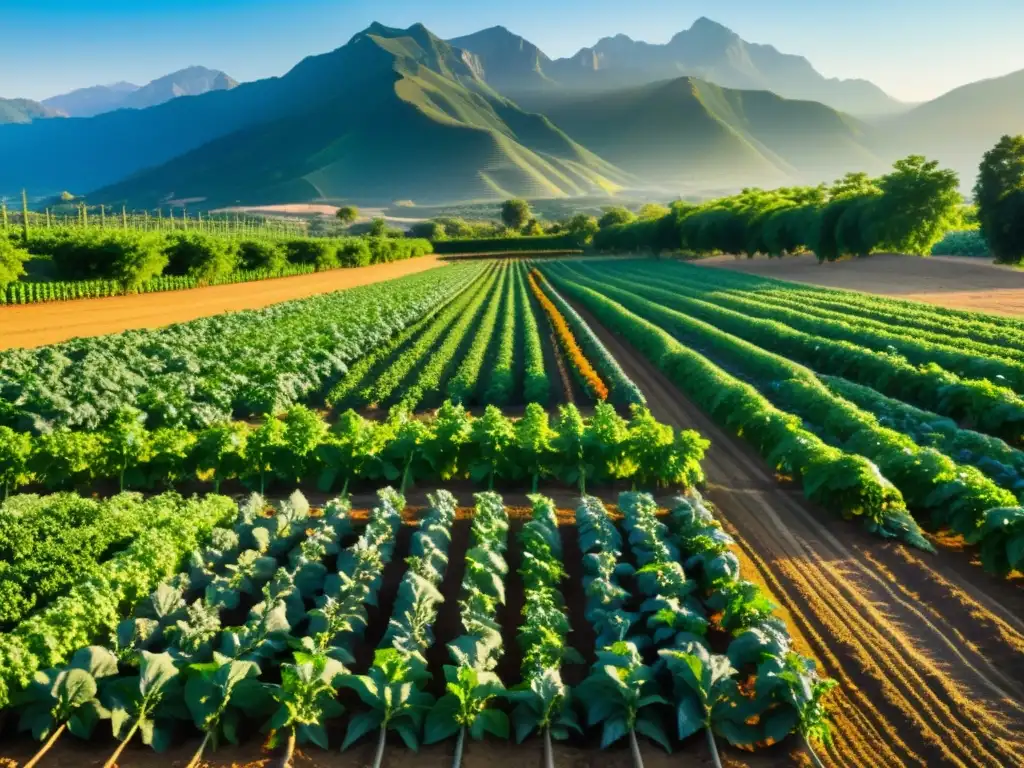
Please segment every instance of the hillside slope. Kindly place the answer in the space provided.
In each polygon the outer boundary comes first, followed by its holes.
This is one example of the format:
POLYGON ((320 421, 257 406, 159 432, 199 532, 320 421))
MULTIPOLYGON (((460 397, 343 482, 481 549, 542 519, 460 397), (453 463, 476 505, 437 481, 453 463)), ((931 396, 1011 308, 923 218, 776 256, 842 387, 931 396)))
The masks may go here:
POLYGON ((1024 133, 1024 69, 1005 76, 977 82, 956 89, 903 115, 882 123, 878 128, 878 142, 884 150, 894 154, 925 154, 958 171, 965 189, 973 184, 982 155, 996 143, 1002 135, 1024 133))
POLYGON ((794 182, 830 181, 850 169, 877 170, 882 164, 862 143, 864 136, 860 123, 820 104, 783 99, 768 92, 725 89, 693 78, 682 78, 565 100, 547 112, 554 123, 592 150, 625 171, 664 187, 695 191, 754 185, 770 186, 794 182))
POLYGON ((38 119, 56 117, 60 116, 59 112, 44 105, 44 104, 27 99, 8 99, 0 98, 0 125, 21 124, 27 124, 38 119))
POLYGON ((437 202, 511 196, 554 197, 610 191, 630 178, 570 139, 543 116, 527 113, 496 93, 480 78, 481 65, 474 57, 440 40, 419 24, 402 31, 375 24, 345 45, 347 66, 358 68, 360 77, 340 84, 329 99, 314 100, 299 113, 235 131, 154 169, 143 172, 91 195, 90 199, 149 205, 173 198, 202 198, 209 206, 243 201, 250 204, 312 198, 356 198, 364 202, 390 202, 396 199, 437 202))
POLYGON ((79 89, 43 100, 42 104, 71 117, 89 117, 120 108, 129 94, 141 87, 124 81, 107 85, 99 85, 79 89))

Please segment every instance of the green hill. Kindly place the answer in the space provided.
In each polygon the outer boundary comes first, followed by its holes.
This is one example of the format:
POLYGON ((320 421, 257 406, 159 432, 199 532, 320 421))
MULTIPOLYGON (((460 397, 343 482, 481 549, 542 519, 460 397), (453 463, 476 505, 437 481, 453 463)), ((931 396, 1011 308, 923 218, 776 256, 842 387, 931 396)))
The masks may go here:
POLYGON ((0 98, 0 125, 9 124, 27 124, 37 119, 61 116, 60 113, 40 103, 26 99, 6 99, 0 98))
POLYGON ((255 203, 317 198, 355 198, 367 202, 389 202, 397 198, 431 202, 515 196, 550 197, 609 192, 630 181, 628 176, 570 139, 543 116, 527 113, 495 92, 479 76, 479 61, 434 36, 420 24, 403 31, 375 24, 344 47, 347 66, 359 71, 359 78, 339 83, 329 97, 314 101, 306 111, 233 132, 154 169, 144 171, 89 196, 91 200, 153 205, 172 198, 204 198, 204 204, 255 203))
POLYGON ((818 103, 787 100, 767 92, 731 90, 686 77, 611 92, 561 100, 547 109, 552 121, 581 143, 623 170, 659 185, 685 191, 755 185, 776 185, 795 181, 814 182, 830 180, 852 169, 876 170, 882 164, 864 145, 864 129, 858 122, 818 103))
POLYGON ((908 113, 880 124, 878 128, 878 142, 883 149, 891 154, 925 154, 958 171, 965 190, 974 184, 982 154, 993 147, 1002 135, 1024 133, 1024 69, 1005 76, 977 82, 961 87, 917 107, 908 113))

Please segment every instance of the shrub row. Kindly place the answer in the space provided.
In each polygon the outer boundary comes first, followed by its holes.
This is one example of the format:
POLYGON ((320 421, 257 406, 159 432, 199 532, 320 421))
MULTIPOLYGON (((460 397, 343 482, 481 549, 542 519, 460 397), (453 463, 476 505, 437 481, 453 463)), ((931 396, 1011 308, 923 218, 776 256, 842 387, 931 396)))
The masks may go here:
POLYGON ((131 231, 87 230, 57 230, 35 235, 28 246, 31 253, 51 258, 60 277, 65 281, 106 280, 115 282, 121 292, 136 292, 143 285, 161 276, 178 276, 191 278, 199 284, 208 284, 226 279, 239 271, 279 273, 294 267, 309 267, 318 271, 343 267, 354 267, 418 257, 432 252, 432 245, 427 240, 372 237, 345 238, 244 239, 195 231, 164 234, 131 231))

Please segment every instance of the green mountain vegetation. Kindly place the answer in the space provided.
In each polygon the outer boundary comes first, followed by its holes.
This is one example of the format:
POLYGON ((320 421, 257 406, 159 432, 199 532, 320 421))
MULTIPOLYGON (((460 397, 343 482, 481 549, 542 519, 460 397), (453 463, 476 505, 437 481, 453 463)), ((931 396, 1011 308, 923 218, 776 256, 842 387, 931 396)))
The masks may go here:
POLYGON ((30 123, 36 119, 60 116, 58 112, 40 103, 26 99, 8 99, 0 98, 0 125, 11 124, 23 124, 30 123))
POLYGON ((600 156, 644 180, 685 192, 709 187, 772 186, 796 180, 815 182, 836 177, 851 168, 875 170, 885 165, 865 147, 865 127, 857 121, 818 103, 788 100, 765 91, 742 91, 723 88, 694 78, 685 77, 610 92, 566 99, 546 112, 555 124, 600 156))
POLYGON ((235 132, 163 165, 100 191, 94 198, 155 205, 169 198, 203 198, 209 204, 231 203, 242 197, 254 203, 320 197, 390 202, 398 196, 419 201, 441 201, 513 196, 554 197, 613 191, 630 180, 626 174, 580 146, 541 115, 526 113, 482 81, 476 60, 434 36, 420 24, 403 31, 375 25, 348 43, 348 63, 362 75, 304 112, 235 132))

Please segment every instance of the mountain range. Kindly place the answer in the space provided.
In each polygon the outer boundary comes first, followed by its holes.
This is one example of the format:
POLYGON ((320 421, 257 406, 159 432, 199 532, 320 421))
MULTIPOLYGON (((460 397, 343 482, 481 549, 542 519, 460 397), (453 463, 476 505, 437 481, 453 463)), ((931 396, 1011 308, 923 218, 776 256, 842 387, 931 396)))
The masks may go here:
POLYGON ((513 197, 562 197, 636 191, 660 197, 831 180, 848 171, 882 172, 896 157, 922 151, 957 169, 969 188, 981 154, 1003 134, 1024 131, 1023 72, 965 87, 919 107, 901 104, 867 81, 825 79, 805 59, 746 42, 721 25, 702 19, 664 45, 641 43, 622 36, 607 38, 569 58, 552 60, 528 41, 500 27, 445 42, 419 23, 405 30, 374 24, 334 51, 306 58, 283 76, 238 85, 218 72, 198 78, 208 92, 144 107, 62 119, 38 119, 49 104, 9 109, 24 116, 16 124, 0 125, 0 193, 12 193, 24 186, 39 195, 69 189, 94 201, 149 207, 187 198, 207 207, 330 199, 378 205, 400 199, 426 204, 513 197))
POLYGON ((37 102, 24 99, 0 99, 0 124, 25 123, 40 119, 58 117, 91 117, 120 109, 144 109, 164 103, 178 97, 200 95, 211 91, 230 90, 239 83, 223 72, 198 66, 192 66, 154 80, 143 87, 123 81, 107 85, 100 85, 79 89, 37 102))
POLYGON ((623 34, 601 39, 595 46, 582 49, 570 58, 551 60, 537 47, 501 26, 451 40, 452 45, 475 53, 480 58, 487 79, 498 89, 527 106, 538 99, 537 106, 549 103, 548 96, 575 90, 603 91, 689 75, 728 88, 743 90, 768 90, 786 98, 817 101, 841 111, 859 115, 879 115, 896 113, 909 108, 866 80, 827 79, 816 71, 806 58, 778 52, 773 46, 748 43, 733 31, 703 16, 664 45, 636 41, 623 34))

